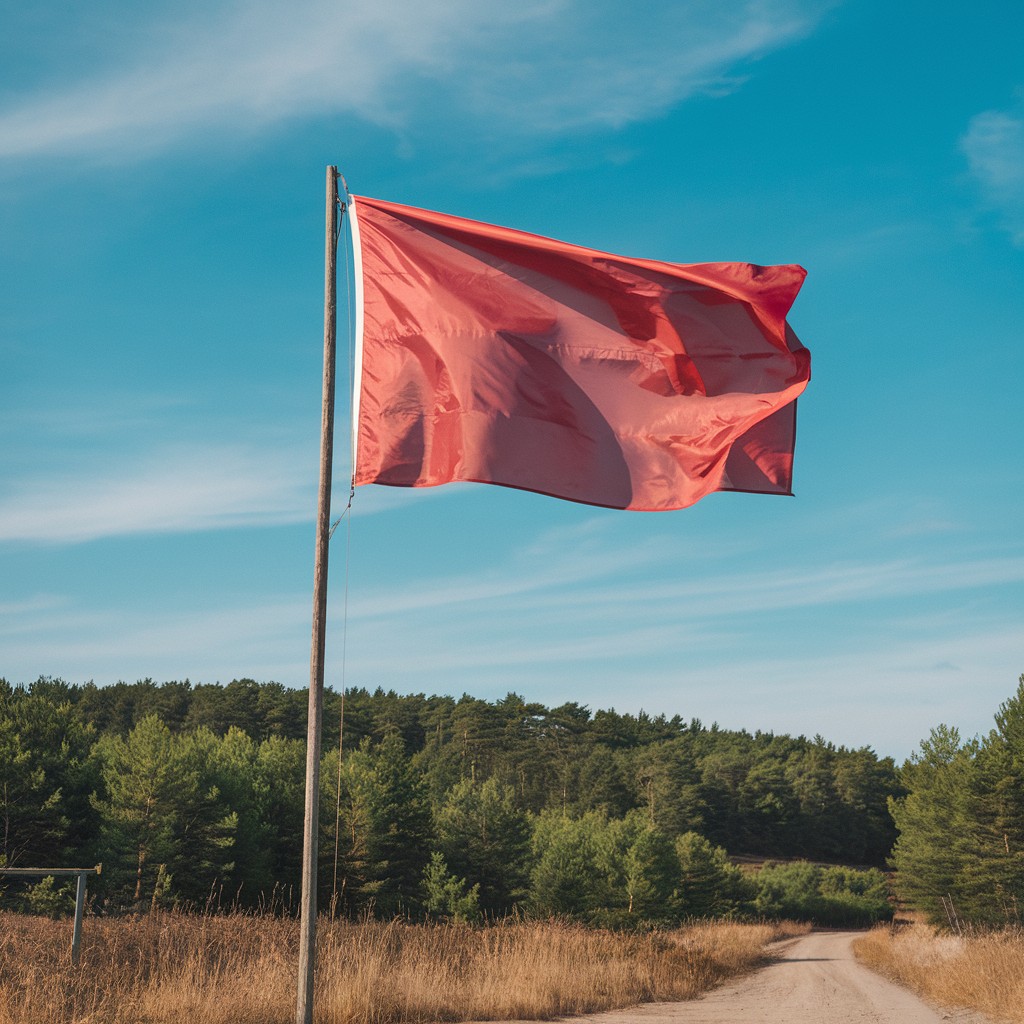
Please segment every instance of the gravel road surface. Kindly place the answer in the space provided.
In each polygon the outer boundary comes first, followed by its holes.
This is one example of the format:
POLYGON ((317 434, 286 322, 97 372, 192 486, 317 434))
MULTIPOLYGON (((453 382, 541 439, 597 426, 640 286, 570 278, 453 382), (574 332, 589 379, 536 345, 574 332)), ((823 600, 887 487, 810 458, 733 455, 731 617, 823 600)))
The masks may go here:
POLYGON ((689 1002, 645 1004, 637 1007, 571 1019, 574 1024, 749 1024, 944 1024, 990 1024, 988 1017, 967 1011, 947 1010, 931 1007, 909 991, 878 976, 855 960, 852 948, 855 932, 818 932, 780 944, 776 950, 777 959, 764 968, 689 1002))

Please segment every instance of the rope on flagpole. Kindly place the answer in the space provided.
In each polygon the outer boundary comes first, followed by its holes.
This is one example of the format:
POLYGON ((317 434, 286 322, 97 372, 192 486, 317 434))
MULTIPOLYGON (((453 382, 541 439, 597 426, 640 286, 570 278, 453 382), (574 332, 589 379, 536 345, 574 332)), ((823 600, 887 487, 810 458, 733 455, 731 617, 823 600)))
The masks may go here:
MULTIPOLYGON (((355 491, 354 480, 355 467, 351 466, 350 489, 346 507, 330 529, 329 541, 344 518, 346 522, 340 670, 340 684, 341 696, 338 735, 339 739, 338 762, 336 785, 336 810, 331 911, 332 919, 336 913, 338 900, 338 875, 340 844, 340 818, 345 698, 347 683, 347 644, 351 543, 351 514, 355 491)), ((355 329, 353 321, 352 271, 347 245, 342 247, 346 298, 346 320, 348 339, 348 351, 347 368, 349 379, 350 409, 354 396, 355 381, 354 366, 354 337, 355 329)), ((351 200, 345 177, 339 172, 338 176, 345 196, 344 200, 339 199, 339 205, 343 214, 351 200)), ((354 424, 350 415, 350 452, 354 424)))
MULTIPOLYGON (((346 518, 345 545, 345 559, 342 619, 340 681, 341 699, 340 704, 338 738, 339 742, 336 787, 336 810, 331 911, 332 919, 336 913, 338 900, 338 875, 340 844, 340 818, 342 771, 344 748, 344 731, 345 697, 347 686, 346 675, 350 564, 351 558, 351 514, 346 518)), ((347 511, 351 509, 351 498, 347 511)))

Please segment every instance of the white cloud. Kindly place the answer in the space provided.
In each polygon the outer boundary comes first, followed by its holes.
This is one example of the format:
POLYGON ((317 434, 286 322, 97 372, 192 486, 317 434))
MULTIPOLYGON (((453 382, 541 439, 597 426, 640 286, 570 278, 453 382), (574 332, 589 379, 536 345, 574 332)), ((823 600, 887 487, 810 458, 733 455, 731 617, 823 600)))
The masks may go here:
POLYGON ((263 603, 179 611, 143 606, 129 608, 85 607, 69 597, 59 600, 60 615, 54 615, 44 595, 35 609, 26 601, 4 646, 4 671, 12 681, 28 682, 42 674, 58 676, 75 683, 93 679, 102 684, 122 679, 130 681, 141 678, 180 679, 209 682, 245 677, 303 685, 308 678, 309 658, 310 601, 306 595, 273 598, 263 603))
POLYGON ((942 632, 897 634, 886 642, 860 643, 848 648, 819 649, 796 643, 788 654, 734 652, 722 647, 713 658, 644 673, 644 700, 647 711, 691 715, 732 728, 754 728, 809 735, 820 733, 834 742, 854 746, 870 745, 901 760, 910 754, 933 726, 944 723, 958 726, 965 737, 989 730, 998 705, 1013 693, 1020 670, 1021 641, 1016 622, 998 623, 978 620, 942 632))
MULTIPOLYGON (((351 685, 499 696, 510 689, 552 705, 567 699, 627 711, 692 715, 730 726, 824 735, 850 745, 872 744, 883 752, 905 757, 932 725, 945 721, 961 724, 967 733, 984 728, 1020 673, 1021 639, 1014 613, 1000 609, 998 588, 1024 581, 1024 558, 948 560, 932 566, 906 561, 720 575, 710 566, 687 572, 682 558, 676 568, 680 583, 641 585, 619 564, 607 573, 559 584, 559 565, 530 564, 518 575, 508 567, 461 594, 458 580, 393 590, 402 605, 389 612, 385 594, 366 594, 358 585, 351 598, 347 672, 351 685), (838 632, 824 623, 823 615, 843 620, 838 632)), ((640 560, 639 577, 650 573, 647 559, 640 560)))
POLYGON ((989 558, 925 561, 906 559, 835 563, 820 566, 757 570, 741 573, 720 571, 714 560, 702 567, 699 558, 672 558, 675 580, 654 582, 647 578, 652 564, 665 568, 671 544, 654 541, 624 548, 598 544, 595 548, 570 540, 561 548, 540 544, 510 561, 485 571, 405 585, 397 594, 391 585, 375 593, 365 593, 351 611, 353 618, 392 621, 413 612, 426 612, 445 622, 497 615, 510 624, 513 616, 542 614, 548 622, 564 613, 586 625, 587 634, 596 635, 606 627, 640 628, 645 624, 703 622, 720 617, 782 612, 796 609, 911 598, 1024 583, 1024 557, 1007 554, 989 558))
MULTIPOLYGON (((572 699, 598 707, 693 715, 729 726, 824 734, 839 743, 865 744, 903 756, 938 722, 956 722, 967 734, 986 727, 997 706, 1012 690, 1020 667, 1021 641, 1015 611, 1000 606, 1000 589, 1024 582, 1024 558, 1011 553, 997 558, 951 556, 928 564, 907 559, 721 573, 722 554, 687 553, 671 535, 653 535, 640 545, 616 544, 616 520, 599 514, 534 537, 482 571, 418 581, 352 578, 346 642, 343 646, 342 561, 335 561, 329 615, 328 682, 340 686, 344 645, 346 685, 496 697, 511 689, 551 705, 572 699), (821 627, 821 610, 843 610, 841 631, 821 627), (677 577, 675 583, 648 583, 654 563, 677 577)), ((205 608, 103 607, 81 598, 40 593, 0 605, 5 665, 9 677, 27 681, 40 673, 105 682, 149 676, 210 681, 245 675, 303 686, 308 674, 310 596, 278 593, 265 600, 233 598, 205 608)))
POLYGON ((620 545, 611 521, 596 516, 572 527, 554 530, 480 572, 383 585, 352 580, 347 651, 349 684, 499 696, 509 688, 552 703, 575 698, 596 707, 694 714, 709 720, 732 710, 730 725, 823 733, 843 743, 879 743, 884 750, 907 753, 930 725, 943 720, 974 722, 960 714, 966 695, 981 688, 990 695, 983 708, 987 715, 1015 677, 1021 649, 1016 620, 1000 606, 1000 594, 1024 581, 1024 558, 1017 554, 864 560, 723 571, 733 556, 679 550, 678 538, 651 535, 642 545, 620 545), (838 632, 826 622, 838 614, 843 624, 838 632), (733 707, 730 694, 742 694, 742 706, 733 707))
POLYGON ((325 0, 261 0, 243 6, 224 4, 187 13, 174 22, 138 27, 124 38, 119 55, 106 47, 96 66, 75 68, 78 75, 15 96, 0 114, 0 157, 92 152, 119 159, 160 148, 205 127, 244 134, 292 118, 343 112, 395 127, 442 102, 453 119, 467 118, 500 131, 550 133, 594 126, 618 126, 655 115, 694 93, 727 91, 736 87, 741 64, 807 35, 829 4, 823 0, 749 0, 725 5, 709 0, 652 5, 628 18, 609 0, 524 0, 516 5, 492 0, 447 0, 442 5, 400 0, 371 4, 325 0))
POLYGON ((1006 230, 1010 233, 1016 245, 1024 247, 1024 101, 1019 101, 1014 108, 1002 111, 992 110, 980 113, 970 120, 968 130, 960 142, 971 172, 978 184, 986 204, 998 213, 1006 230))
MULTIPOLYGON (((846 612, 842 634, 815 635, 811 619, 787 609, 781 617, 763 616, 748 606, 731 614, 723 601, 714 615, 692 617, 700 601, 666 604, 656 598, 638 603, 632 594, 595 617, 568 589, 559 596, 567 614, 557 617, 548 603, 490 601, 434 613, 398 614, 391 619, 353 619, 349 629, 347 676, 351 685, 457 693, 464 690, 492 700, 510 689, 551 705, 573 699, 591 706, 693 716, 730 726, 822 735, 850 746, 869 745, 904 758, 931 727, 941 722, 958 723, 967 735, 987 727, 999 702, 1012 692, 1020 668, 1021 640, 1015 617, 990 611, 969 615, 964 594, 952 594, 942 602, 946 613, 902 617, 898 610, 881 626, 875 617, 846 612)), ((904 594, 903 607, 925 607, 904 594)), ((738 583, 733 596, 742 604, 744 594, 738 583)))
POLYGON ((13 542, 71 543, 118 535, 201 530, 237 526, 290 523, 313 519, 315 508, 315 482, 305 459, 296 458, 294 452, 235 445, 175 446, 110 464, 96 463, 42 477, 23 479, 10 488, 12 493, 0 498, 0 541, 13 542))
POLYGON ((25 621, 41 622, 36 616, 49 617, 63 605, 63 600, 56 595, 46 594, 36 594, 21 600, 0 602, 0 635, 21 635, 25 627, 25 621))

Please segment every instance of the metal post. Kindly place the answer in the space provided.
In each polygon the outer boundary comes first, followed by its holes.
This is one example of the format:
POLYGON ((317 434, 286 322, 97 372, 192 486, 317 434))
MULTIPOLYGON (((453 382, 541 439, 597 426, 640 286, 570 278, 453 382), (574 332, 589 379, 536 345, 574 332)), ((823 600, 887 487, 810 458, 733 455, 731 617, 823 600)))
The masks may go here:
POLYGON ((79 957, 86 888, 86 872, 80 872, 77 876, 76 901, 71 951, 72 964, 77 965, 79 957))
POLYGON ((0 875, 15 877, 59 877, 76 876, 77 880, 75 914, 74 919, 71 952, 72 963, 77 965, 80 951, 86 889, 86 875, 94 873, 98 875, 102 872, 102 863, 90 868, 37 867, 17 868, 0 867, 0 875))

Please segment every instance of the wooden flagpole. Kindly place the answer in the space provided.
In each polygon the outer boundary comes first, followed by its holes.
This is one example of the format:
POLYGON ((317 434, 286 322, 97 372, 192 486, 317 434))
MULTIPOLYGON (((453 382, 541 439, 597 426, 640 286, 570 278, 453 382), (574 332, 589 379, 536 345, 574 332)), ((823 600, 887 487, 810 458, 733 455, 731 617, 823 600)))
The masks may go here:
POLYGON ((338 174, 336 166, 326 168, 326 232, 325 257, 324 348, 320 467, 315 558, 310 679, 308 707, 304 834, 296 1023, 312 1024, 317 920, 319 770, 321 747, 330 515, 332 473, 336 350, 336 308, 337 300, 336 267, 338 232, 338 174))

